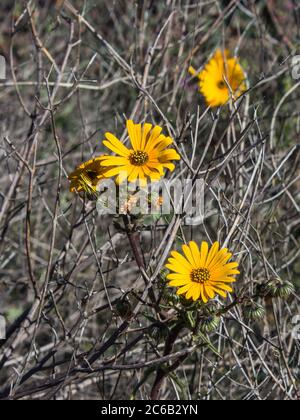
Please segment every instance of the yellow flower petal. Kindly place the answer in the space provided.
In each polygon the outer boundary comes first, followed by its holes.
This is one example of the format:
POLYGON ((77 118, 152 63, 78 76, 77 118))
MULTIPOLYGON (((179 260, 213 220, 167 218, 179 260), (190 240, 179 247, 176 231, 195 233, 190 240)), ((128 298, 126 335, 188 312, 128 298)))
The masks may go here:
POLYGON ((102 166, 121 166, 128 165, 130 164, 127 158, 124 157, 108 156, 102 161, 102 166))
POLYGON ((172 258, 169 259, 169 264, 166 265, 167 268, 172 271, 182 274, 189 275, 191 271, 180 264, 174 259, 172 258))
POLYGON ((138 178, 139 171, 139 167, 134 167, 131 173, 128 177, 128 181, 131 182, 133 182, 137 180, 138 178))
POLYGON ((215 281, 219 281, 223 283, 235 283, 237 281, 236 278, 230 277, 220 277, 215 281))
POLYGON ((206 304, 209 300, 209 298, 207 294, 204 286, 202 284, 201 291, 201 297, 202 301, 206 304))
POLYGON ((127 157, 129 156, 130 152, 122 142, 118 139, 111 133, 106 133, 105 136, 106 137, 108 141, 104 140, 103 143, 103 144, 111 150, 118 154, 122 156, 127 157))
POLYGON ((178 289, 176 293, 179 295, 184 294, 191 288, 192 284, 193 283, 190 283, 178 289))
POLYGON ((205 287, 204 285, 206 293, 210 299, 214 299, 215 295, 215 293, 211 287, 207 286, 205 287))
POLYGON ((189 244, 189 246, 191 250, 193 258, 194 261, 196 266, 199 267, 201 266, 201 261, 199 248, 195 241, 191 241, 189 244))
POLYGON ((177 273, 173 274, 175 273, 167 275, 167 279, 169 280, 173 280, 188 279, 190 282, 189 276, 187 276, 184 274, 177 273))
POLYGON ((163 166, 165 168, 172 172, 175 170, 175 164, 171 163, 168 164, 164 163, 163 166))
POLYGON ((151 134, 145 148, 146 153, 147 152, 151 152, 151 151, 157 143, 157 138, 158 140, 162 131, 162 128, 158 126, 154 126, 151 132, 151 134))
POLYGON ((227 254, 228 254, 228 249, 226 248, 224 249, 222 249, 217 253, 208 266, 208 268, 213 269, 214 266, 219 264, 222 263, 222 262, 227 254))
POLYGON ((128 177, 128 173, 127 171, 124 171, 120 172, 117 176, 116 181, 117 185, 119 185, 123 184, 128 177))
POLYGON ((194 67, 190 66, 188 70, 189 72, 192 76, 196 76, 198 73, 194 67))
POLYGON ((121 173, 127 173, 128 175, 128 170, 129 168, 125 166, 121 167, 116 167, 107 171, 105 174, 106 177, 109 178, 120 174, 121 173))
POLYGON ((156 151, 159 152, 163 151, 164 150, 168 147, 174 143, 172 139, 173 138, 162 136, 161 136, 159 140, 158 138, 158 142, 155 148, 156 151))
POLYGON ((216 287, 220 289, 224 290, 231 293, 232 291, 233 293, 233 291, 232 287, 229 286, 223 283, 216 283, 216 287))
POLYGON ((134 150, 136 151, 140 150, 140 142, 138 138, 136 136, 135 124, 134 123, 132 120, 128 120, 127 123, 127 128, 131 143, 134 150))
POLYGON ((227 296, 227 293, 223 290, 215 286, 212 286, 212 289, 219 295, 224 298, 228 297, 227 296))
POLYGON ((170 281, 168 285, 171 287, 178 287, 183 286, 187 284, 190 284, 189 280, 183 279, 177 279, 179 280, 174 280, 170 281))
POLYGON ((197 301, 199 298, 201 294, 201 286, 200 284, 196 284, 195 286, 194 284, 193 295, 192 297, 194 301, 197 301))
POLYGON ((199 286, 196 284, 192 284, 190 288, 186 294, 186 299, 188 300, 192 298, 194 300, 195 300, 194 297, 196 294, 199 286))
POLYGON ((148 138, 152 128, 152 124, 146 123, 145 122, 143 129, 142 139, 141 144, 141 150, 144 150, 148 140, 148 138))
POLYGON ((138 146, 138 150, 143 150, 142 147, 142 125, 140 124, 135 124, 135 135, 137 140, 138 146))
POLYGON ((209 249, 209 246, 207 242, 203 241, 201 245, 201 259, 200 266, 205 267, 206 265, 207 258, 209 249))
POLYGON ((206 267, 210 267, 209 266, 211 262, 218 252, 219 250, 219 243, 217 242, 215 242, 212 247, 208 255, 206 263, 206 267))
POLYGON ((189 246, 185 245, 183 245, 182 248, 185 255, 185 256, 190 264, 191 264, 194 269, 197 268, 197 262, 194 260, 192 252, 189 246))
POLYGON ((174 250, 171 254, 179 263, 180 264, 185 268, 190 271, 194 268, 193 267, 187 260, 187 259, 182 256, 182 255, 175 251, 174 250))

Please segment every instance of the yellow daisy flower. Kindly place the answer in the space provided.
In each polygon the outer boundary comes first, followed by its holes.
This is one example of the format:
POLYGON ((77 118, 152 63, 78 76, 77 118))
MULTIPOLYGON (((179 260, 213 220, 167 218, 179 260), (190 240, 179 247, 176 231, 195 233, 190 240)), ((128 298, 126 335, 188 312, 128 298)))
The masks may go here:
POLYGON ((168 274, 167 278, 171 287, 180 287, 177 291, 177 295, 185 295, 186 299, 200 300, 206 303, 217 295, 227 298, 227 293, 233 292, 232 288, 229 284, 237 281, 233 276, 240 274, 237 262, 229 262, 232 256, 227 248, 221 249, 219 243, 215 242, 209 251, 209 246, 207 242, 202 242, 200 250, 196 243, 192 241, 189 244, 182 247, 184 255, 174 251, 172 252, 167 264, 166 268, 175 273, 168 274))
POLYGON ((230 53, 227 49, 224 53, 222 50, 218 49, 214 55, 199 74, 192 66, 189 69, 190 74, 199 78, 199 87, 200 91, 204 96, 208 105, 212 107, 218 107, 226 104, 233 96, 235 100, 239 98, 242 93, 246 91, 245 74, 241 66, 236 58, 230 57, 230 53))
POLYGON ((158 181, 164 174, 164 168, 174 171, 175 167, 173 160, 180 160, 179 154, 173 149, 168 149, 169 146, 173 144, 173 140, 169 137, 162 135, 162 128, 158 126, 153 126, 147 123, 143 125, 139 124, 134 124, 133 120, 127 120, 127 128, 131 145, 131 149, 127 147, 111 133, 105 133, 106 140, 102 141, 104 145, 118 156, 106 156, 102 157, 102 166, 107 167, 114 167, 106 172, 106 177, 112 177, 116 176, 116 184, 122 184, 127 178, 130 183, 139 180, 141 186, 147 185, 147 180, 158 181))
POLYGON ((86 192, 89 196, 93 197, 97 195, 97 187, 100 181, 106 177, 104 175, 108 168, 103 168, 101 165, 101 157, 97 157, 93 159, 83 163, 77 167, 75 171, 71 173, 68 177, 70 181, 70 192, 86 192))

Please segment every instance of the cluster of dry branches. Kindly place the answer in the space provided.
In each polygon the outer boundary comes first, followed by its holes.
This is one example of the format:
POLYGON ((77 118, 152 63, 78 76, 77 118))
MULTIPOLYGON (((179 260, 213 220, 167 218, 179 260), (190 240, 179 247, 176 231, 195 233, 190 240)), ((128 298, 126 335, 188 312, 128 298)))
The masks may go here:
POLYGON ((297 52, 300 12, 296 1, 210 0, 49 1, 1 1, 1 29, 0 48, 7 61, 7 80, 0 83, 1 106, 0 269, 0 310, 7 323, 6 340, 0 340, 0 399, 7 399, 239 399, 297 399, 299 395, 299 339, 294 321, 299 313, 300 257, 300 111, 298 106, 300 82, 292 77, 292 58, 297 52), (184 216, 175 214, 155 220, 140 220, 134 231, 130 220, 98 215, 95 203, 70 193, 67 176, 81 162, 103 152, 101 141, 105 132, 110 131, 122 136, 125 118, 162 124, 173 137, 183 158, 173 178, 202 177, 205 182, 206 214, 201 226, 186 226, 184 216), (175 312, 164 304, 163 294, 173 294, 164 285, 164 265, 171 249, 190 239, 218 241, 231 248, 242 269, 231 300, 217 303, 221 321, 215 332, 196 338, 192 329, 174 327, 175 312), (248 75, 248 90, 238 103, 216 110, 207 108, 187 70, 190 63, 200 69, 217 46, 228 48, 238 56, 248 75), (287 300, 259 292, 275 278, 291 282, 296 290, 287 300), (259 306, 264 315, 251 320, 244 312, 249 302, 259 306))

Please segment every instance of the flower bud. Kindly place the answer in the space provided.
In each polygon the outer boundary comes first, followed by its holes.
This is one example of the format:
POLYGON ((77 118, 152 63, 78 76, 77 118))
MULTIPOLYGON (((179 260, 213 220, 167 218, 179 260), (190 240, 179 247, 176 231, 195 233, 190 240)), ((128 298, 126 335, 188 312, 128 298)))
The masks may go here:
POLYGON ((255 302, 251 302, 244 307, 243 311, 245 318, 249 319, 250 320, 258 320, 264 317, 265 313, 265 310, 263 306, 255 302))
POLYGON ((272 297, 284 299, 287 299, 295 290, 294 286, 291 282, 287 281, 283 281, 279 278, 277 278, 273 280, 267 285, 268 290, 272 297))
POLYGON ((199 326, 201 332, 204 333, 209 333, 215 331, 218 327, 220 323, 220 318, 214 315, 212 315, 202 319, 199 326))

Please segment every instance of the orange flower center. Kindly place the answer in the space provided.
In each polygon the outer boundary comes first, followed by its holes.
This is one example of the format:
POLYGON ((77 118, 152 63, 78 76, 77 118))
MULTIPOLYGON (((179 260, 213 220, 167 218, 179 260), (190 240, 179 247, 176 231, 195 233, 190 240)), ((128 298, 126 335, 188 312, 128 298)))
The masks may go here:
POLYGON ((142 166, 146 164, 149 160, 149 156, 146 152, 142 151, 136 151, 130 154, 130 163, 135 166, 142 166))
POLYGON ((223 90, 223 89, 227 88, 227 86, 225 82, 226 81, 220 80, 222 81, 219 81, 217 85, 219 89, 223 90))
POLYGON ((211 277, 210 271, 208 269, 204 268, 200 268, 198 269, 194 269, 191 274, 191 280, 194 282, 203 284, 209 281, 211 277))

